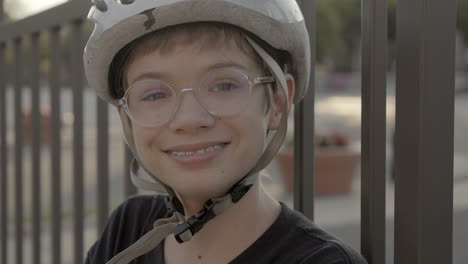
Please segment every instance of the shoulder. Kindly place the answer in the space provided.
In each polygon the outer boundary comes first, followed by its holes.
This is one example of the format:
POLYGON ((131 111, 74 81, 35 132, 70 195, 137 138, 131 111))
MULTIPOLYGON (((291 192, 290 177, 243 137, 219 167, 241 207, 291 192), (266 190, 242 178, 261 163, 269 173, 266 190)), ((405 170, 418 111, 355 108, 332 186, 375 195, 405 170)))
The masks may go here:
POLYGON ((289 243, 294 244, 295 255, 298 256, 296 263, 305 264, 363 264, 367 263, 363 257, 356 250, 320 228, 302 214, 283 205, 284 220, 284 224, 290 227, 287 236, 289 243))
POLYGON ((154 216, 154 214, 163 216, 166 212, 165 199, 166 195, 137 195, 131 197, 126 200, 114 211, 109 220, 117 216, 126 218, 131 216, 131 218, 125 220, 137 220, 141 221, 141 218, 134 218, 135 215, 142 216, 154 216))
POLYGON ((105 228, 100 237, 89 250, 86 259, 86 263, 103 263, 119 252, 131 245, 148 231, 152 228, 153 221, 166 216, 167 212, 164 200, 165 195, 140 195, 131 197, 125 201, 117 208, 112 213, 107 222, 105 228))

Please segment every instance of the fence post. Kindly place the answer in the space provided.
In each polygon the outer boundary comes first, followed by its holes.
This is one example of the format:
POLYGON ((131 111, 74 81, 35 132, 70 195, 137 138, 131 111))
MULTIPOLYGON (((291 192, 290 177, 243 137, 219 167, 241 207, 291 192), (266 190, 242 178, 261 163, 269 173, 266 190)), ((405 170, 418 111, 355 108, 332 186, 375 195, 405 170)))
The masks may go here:
POLYGON ((7 156, 8 148, 6 140, 7 124, 6 120, 7 114, 6 85, 7 81, 6 66, 6 43, 0 43, 0 114, 0 235, 0 263, 7 263, 8 245, 7 247, 8 239, 7 231, 8 221, 8 209, 7 196, 8 187, 7 163, 8 161, 7 156))
POLYGON ((454 120, 454 87, 456 8, 456 0, 406 0, 398 2, 397 13, 397 56, 396 79, 396 121, 395 152, 395 264, 423 264, 452 263, 453 203, 453 152, 454 120))
POLYGON ((22 55, 23 39, 21 38, 14 39, 14 76, 13 80, 15 119, 14 125, 15 129, 15 194, 15 228, 16 242, 15 246, 16 260, 17 264, 23 264, 23 241, 24 229, 23 222, 24 218, 23 197, 23 135, 22 123, 23 121, 22 108, 23 77, 23 59, 22 55))
POLYGON ((104 229, 109 213, 109 131, 108 106, 106 102, 99 98, 97 98, 97 151, 98 155, 97 160, 97 209, 97 234, 100 235, 104 229))
POLYGON ((32 194, 32 236, 32 252, 33 259, 37 264, 41 264, 41 213, 42 209, 41 192, 42 181, 41 166, 41 136, 43 136, 43 131, 41 128, 41 123, 44 127, 44 119, 41 118, 40 105, 40 38, 41 34, 39 32, 34 34, 30 37, 31 45, 31 59, 30 64, 31 88, 31 131, 41 131, 38 133, 31 133, 31 148, 32 170, 32 186, 31 190, 32 194))
POLYGON ((51 205, 52 215, 51 219, 52 239, 52 264, 60 264, 62 256, 61 252, 62 246, 61 240, 62 224, 62 220, 61 216, 62 212, 61 187, 62 183, 61 178, 62 160, 61 155, 61 129, 60 113, 61 103, 60 96, 61 92, 60 87, 60 39, 60 27, 54 27, 49 30, 49 39, 50 61, 51 66, 49 75, 51 114, 51 139, 50 143, 51 155, 51 166, 52 180, 51 184, 52 198, 51 205))
POLYGON ((387 30, 387 0, 362 0, 362 7, 362 122, 361 139, 362 137, 361 153, 361 245, 362 253, 370 264, 385 264, 385 194, 386 174, 385 161, 386 115, 386 80, 387 30))
POLYGON ((4 15, 5 17, 4 10, 4 0, 0 0, 0 22, 1 24, 4 20, 4 15))
POLYGON ((310 219, 314 220, 314 164, 313 160, 314 154, 314 121, 315 117, 314 110, 314 89, 315 75, 314 71, 315 63, 316 22, 315 9, 315 0, 303 0, 299 2, 305 18, 306 25, 309 33, 310 38, 311 56, 310 54, 311 64, 311 70, 309 86, 309 90, 306 94, 302 102, 296 105, 294 109, 294 174, 294 205, 295 209, 301 212, 310 219))
POLYGON ((82 263, 84 243, 84 220, 85 216, 84 211, 84 137, 83 133, 84 119, 83 110, 84 78, 82 58, 83 42, 83 28, 84 22, 81 18, 71 23, 71 35, 74 39, 72 47, 72 60, 71 67, 73 73, 71 77, 73 96, 73 111, 74 115, 73 136, 73 177, 74 189, 73 193, 74 215, 74 225, 73 230, 74 242, 73 263, 77 264, 82 263))

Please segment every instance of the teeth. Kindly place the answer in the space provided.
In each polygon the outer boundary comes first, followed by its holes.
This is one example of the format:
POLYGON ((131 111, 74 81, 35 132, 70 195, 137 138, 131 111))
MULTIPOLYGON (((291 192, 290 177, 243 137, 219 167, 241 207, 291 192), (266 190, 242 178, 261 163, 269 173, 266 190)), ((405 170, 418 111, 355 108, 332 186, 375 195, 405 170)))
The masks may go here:
POLYGON ((170 152, 170 154, 181 157, 190 156, 199 155, 215 151, 221 148, 222 146, 222 144, 218 144, 218 145, 211 146, 204 149, 199 150, 191 152, 181 152, 173 151, 175 152, 170 152))

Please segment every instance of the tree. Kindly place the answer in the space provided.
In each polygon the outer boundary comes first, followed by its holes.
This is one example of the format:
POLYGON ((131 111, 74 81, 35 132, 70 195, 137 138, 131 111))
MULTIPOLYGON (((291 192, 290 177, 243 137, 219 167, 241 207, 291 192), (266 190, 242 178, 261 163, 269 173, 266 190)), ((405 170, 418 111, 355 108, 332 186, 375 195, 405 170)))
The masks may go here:
POLYGON ((326 58, 332 56, 338 51, 343 50, 344 46, 340 38, 340 33, 342 30, 342 24, 341 19, 335 11, 332 1, 323 0, 319 0, 316 4, 317 10, 316 8, 317 24, 316 23, 317 31, 317 43, 316 41, 317 49, 317 61, 322 64, 326 58))
POLYGON ((457 19, 457 26, 458 30, 462 33, 463 38, 468 41, 468 0, 458 0, 457 19))
POLYGON ((351 65, 353 52, 357 49, 359 41, 361 22, 361 5, 360 0, 317 0, 317 59, 319 63, 330 57, 335 62, 335 70, 344 71, 349 71, 351 65))

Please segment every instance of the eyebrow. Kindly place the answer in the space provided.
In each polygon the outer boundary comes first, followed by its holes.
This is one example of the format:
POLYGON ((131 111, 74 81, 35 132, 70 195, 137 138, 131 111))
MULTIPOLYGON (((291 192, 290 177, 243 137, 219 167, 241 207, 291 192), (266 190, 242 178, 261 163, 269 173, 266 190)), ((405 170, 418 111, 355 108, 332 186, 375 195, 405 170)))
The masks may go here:
POLYGON ((133 84, 146 79, 164 79, 164 77, 166 74, 159 72, 146 72, 141 74, 130 83, 129 84, 130 86, 133 85, 133 84))
MULTIPOLYGON (((129 85, 133 85, 133 84, 146 79, 158 79, 156 80, 166 79, 164 78, 170 74, 163 72, 162 72, 144 72, 136 77, 129 85)), ((245 65, 240 64, 232 61, 228 61, 224 62, 216 63, 205 68, 206 72, 217 69, 222 68, 227 68, 232 67, 240 69, 244 71, 248 71, 248 70, 245 65)))

